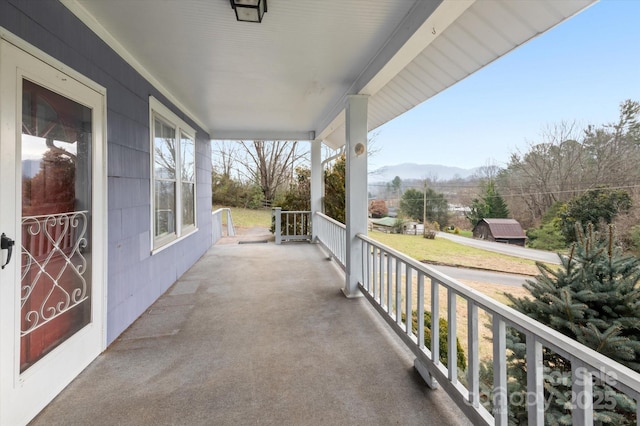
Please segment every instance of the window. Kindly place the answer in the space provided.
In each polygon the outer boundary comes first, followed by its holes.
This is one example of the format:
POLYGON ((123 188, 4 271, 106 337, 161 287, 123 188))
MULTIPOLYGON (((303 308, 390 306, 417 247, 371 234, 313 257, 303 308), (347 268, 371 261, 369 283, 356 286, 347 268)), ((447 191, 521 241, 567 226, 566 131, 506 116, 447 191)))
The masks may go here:
POLYGON ((181 150, 181 166, 182 204, 182 223, 183 227, 195 226, 195 143, 194 138, 185 133, 182 133, 180 146, 181 150))
POLYGON ((152 169, 152 208, 153 248, 157 249, 191 232, 196 229, 195 158, 195 131, 155 99, 151 96, 150 100, 152 169))

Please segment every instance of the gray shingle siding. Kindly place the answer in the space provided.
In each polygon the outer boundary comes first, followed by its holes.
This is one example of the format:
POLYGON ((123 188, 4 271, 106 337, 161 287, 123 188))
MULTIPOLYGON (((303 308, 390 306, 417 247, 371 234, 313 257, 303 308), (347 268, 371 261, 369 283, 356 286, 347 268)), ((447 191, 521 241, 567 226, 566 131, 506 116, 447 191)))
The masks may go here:
POLYGON ((111 343, 128 326, 210 247, 211 243, 211 171, 209 135, 181 111, 175 107, 154 87, 121 58, 59 2, 55 0, 0 0, 0 26, 31 44, 107 89, 108 215, 108 265, 107 342, 111 343), (198 232, 152 256, 150 244, 150 177, 149 98, 151 94, 196 130, 197 208, 198 232))

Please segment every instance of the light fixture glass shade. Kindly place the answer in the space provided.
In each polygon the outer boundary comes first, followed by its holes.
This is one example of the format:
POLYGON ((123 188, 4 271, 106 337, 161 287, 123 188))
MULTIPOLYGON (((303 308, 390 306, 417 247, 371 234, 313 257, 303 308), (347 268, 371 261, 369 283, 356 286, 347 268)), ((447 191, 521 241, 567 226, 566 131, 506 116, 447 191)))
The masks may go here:
POLYGON ((230 0, 235 11, 236 17, 238 21, 253 22, 261 22, 267 7, 266 4, 266 0, 230 0))

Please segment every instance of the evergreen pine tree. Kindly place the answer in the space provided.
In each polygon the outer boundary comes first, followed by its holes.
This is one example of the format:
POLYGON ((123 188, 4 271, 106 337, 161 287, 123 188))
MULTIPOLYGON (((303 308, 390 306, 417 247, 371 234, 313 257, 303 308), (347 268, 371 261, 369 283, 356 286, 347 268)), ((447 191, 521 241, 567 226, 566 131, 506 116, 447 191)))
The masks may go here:
POLYGON ((491 180, 487 184, 486 194, 483 198, 488 207, 489 213, 491 215, 486 217, 490 218, 508 218, 509 212, 507 205, 503 198, 498 191, 495 184, 495 181, 491 180))
MULTIPOLYGON (((589 224, 584 233, 580 225, 576 226, 578 240, 573 246, 568 256, 561 256, 562 266, 557 270, 538 263, 540 273, 534 281, 527 281, 525 287, 532 297, 517 298, 506 294, 515 309, 536 320, 640 373, 640 259, 622 254, 615 246, 613 227, 609 227, 607 235, 602 238, 595 232, 593 225, 589 224)), ((544 356, 545 400, 550 402, 545 414, 545 424, 571 424, 571 412, 567 407, 571 402, 571 364, 567 360, 545 347, 544 356)), ((635 423, 636 406, 633 400, 618 392, 605 381, 600 381, 594 385, 594 396, 603 402, 594 412, 594 421, 604 424, 626 425, 635 423)), ((509 328, 507 346, 510 351, 508 362, 508 373, 514 380, 510 381, 510 401, 526 401, 526 348, 524 335, 509 328)), ((515 424, 526 424, 526 404, 510 404, 510 423, 515 424)))
POLYGON ((346 158, 343 153, 336 161, 331 168, 324 172, 325 185, 324 202, 324 209, 326 214, 332 218, 342 223, 346 223, 345 220, 346 211, 345 202, 346 162, 346 158))
POLYGON ((509 218, 509 211, 506 203, 496 188, 495 181, 491 179, 484 185, 482 197, 479 199, 473 199, 470 207, 470 211, 467 215, 467 218, 474 227, 481 220, 485 218, 509 218))

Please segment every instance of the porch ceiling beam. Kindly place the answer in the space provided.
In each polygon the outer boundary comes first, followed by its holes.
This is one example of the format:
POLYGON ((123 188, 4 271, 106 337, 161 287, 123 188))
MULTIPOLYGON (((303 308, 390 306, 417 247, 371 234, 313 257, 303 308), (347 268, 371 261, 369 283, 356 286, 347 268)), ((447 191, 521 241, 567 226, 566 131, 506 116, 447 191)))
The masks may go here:
POLYGON ((240 130, 220 130, 218 131, 211 131, 210 136, 211 140, 272 140, 295 141, 311 141, 316 139, 314 131, 280 131, 266 130, 262 131, 240 130))
POLYGON ((355 94, 374 95, 387 84, 412 61, 476 1, 466 0, 444 2, 440 0, 435 2, 420 1, 416 3, 386 43, 353 83, 350 88, 334 106, 321 122, 318 128, 318 138, 331 140, 330 135, 345 124, 344 106, 348 95, 355 94))

